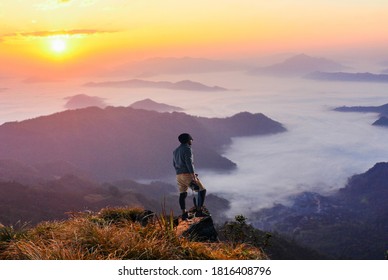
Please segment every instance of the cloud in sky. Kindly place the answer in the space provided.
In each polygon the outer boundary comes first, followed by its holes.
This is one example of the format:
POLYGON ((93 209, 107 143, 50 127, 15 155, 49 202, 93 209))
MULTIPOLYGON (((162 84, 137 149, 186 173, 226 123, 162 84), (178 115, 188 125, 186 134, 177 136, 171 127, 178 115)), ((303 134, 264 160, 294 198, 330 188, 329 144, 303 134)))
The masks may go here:
POLYGON ((37 10, 46 11, 54 10, 59 9, 66 7, 68 7, 76 3, 78 3, 78 7, 87 7, 96 4, 97 0, 84 0, 80 1, 72 0, 47 0, 43 2, 36 4, 35 7, 37 10))
POLYGON ((70 4, 70 2, 75 2, 72 0, 46 0, 45 2, 39 3, 33 6, 38 10, 45 11, 53 10, 57 9, 62 8, 65 6, 69 6, 70 4))
MULTIPOLYGON (((254 1, 250 0, 230 1, 221 8, 217 1, 180 1, 176 0, 166 1, 134 1, 114 0, 110 1, 88 0, 47 0, 19 1, 3 0, 1 4, 2 24, 0 34, 5 34, 26 31, 73 29, 81 27, 97 29, 114 29, 123 31, 117 36, 112 36, 112 41, 106 49, 108 54, 128 50, 127 54, 130 59, 141 53, 144 57, 167 56, 198 56, 237 57, 269 53, 298 52, 304 51, 329 53, 337 51, 348 55, 350 50, 358 56, 360 52, 385 53, 387 42, 384 29, 388 4, 379 4, 362 1, 364 6, 357 2, 349 10, 348 0, 338 1, 314 1, 302 0, 296 5, 291 1, 282 1, 282 6, 276 1, 254 1)), ((26 53, 21 49, 21 53, 26 53)))
POLYGON ((11 33, 0 36, 0 42, 6 38, 39 38, 43 37, 60 36, 76 36, 81 37, 85 36, 102 34, 111 33, 115 33, 119 31, 109 30, 87 29, 72 29, 70 30, 57 30, 51 31, 45 30, 45 31, 23 32, 19 32, 11 33))

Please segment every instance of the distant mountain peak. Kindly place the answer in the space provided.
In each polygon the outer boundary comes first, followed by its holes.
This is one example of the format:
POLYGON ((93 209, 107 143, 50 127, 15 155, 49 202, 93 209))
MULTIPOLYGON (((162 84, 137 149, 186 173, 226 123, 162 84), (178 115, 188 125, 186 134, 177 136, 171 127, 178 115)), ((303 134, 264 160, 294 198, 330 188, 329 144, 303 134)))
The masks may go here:
POLYGON ((372 125, 381 126, 388 127, 388 117, 383 116, 381 117, 372 124, 372 125))
POLYGON ((95 96, 91 96, 84 94, 79 94, 74 96, 63 98, 66 100, 68 100, 64 106, 68 109, 76 109, 90 107, 96 107, 105 108, 107 105, 104 100, 104 98, 102 98, 95 96))
POLYGON ((319 57, 313 57, 302 53, 291 57, 287 59, 282 62, 265 67, 257 68, 250 72, 252 74, 262 74, 280 76, 302 76, 313 72, 320 71, 339 71, 346 68, 346 67, 334 61, 325 58, 319 57))
POLYGON ((355 82, 365 82, 384 83, 388 83, 388 74, 376 74, 368 72, 360 73, 338 72, 316 71, 305 76, 306 78, 316 80, 332 81, 355 82))
POLYGON ((227 91, 227 89, 222 87, 216 86, 208 86, 201 83, 189 80, 184 80, 176 82, 162 81, 153 81, 137 79, 132 79, 128 80, 113 81, 97 82, 90 82, 83 85, 89 87, 102 87, 125 88, 154 88, 174 90, 199 91, 227 91))
POLYGON ((317 59, 313 57, 305 54, 306 53, 300 53, 302 54, 298 54, 291 57, 285 60, 285 61, 296 60, 300 60, 305 59, 303 60, 312 59, 317 59))
POLYGON ((181 111, 185 110, 183 108, 169 105, 168 104, 160 103, 154 101, 151 99, 148 98, 135 102, 129 106, 129 107, 137 109, 141 109, 160 112, 166 112, 181 111))

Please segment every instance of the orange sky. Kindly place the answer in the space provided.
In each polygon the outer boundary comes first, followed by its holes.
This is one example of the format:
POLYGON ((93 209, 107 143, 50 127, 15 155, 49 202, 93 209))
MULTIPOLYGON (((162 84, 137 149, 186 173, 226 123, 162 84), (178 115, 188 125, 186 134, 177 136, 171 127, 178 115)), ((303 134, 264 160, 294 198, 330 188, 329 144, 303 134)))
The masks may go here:
POLYGON ((38 0, 20 1, 0 1, 0 45, 1 73, 32 73, 38 71, 52 73, 70 72, 75 73, 88 69, 105 68, 128 61, 158 56, 233 57, 259 56, 272 53, 290 52, 321 53, 339 52, 382 53, 388 48, 388 34, 386 30, 388 23, 388 0, 273 0, 269 1, 253 0, 216 0, 212 1, 152 0, 133 1, 121 0, 38 0))

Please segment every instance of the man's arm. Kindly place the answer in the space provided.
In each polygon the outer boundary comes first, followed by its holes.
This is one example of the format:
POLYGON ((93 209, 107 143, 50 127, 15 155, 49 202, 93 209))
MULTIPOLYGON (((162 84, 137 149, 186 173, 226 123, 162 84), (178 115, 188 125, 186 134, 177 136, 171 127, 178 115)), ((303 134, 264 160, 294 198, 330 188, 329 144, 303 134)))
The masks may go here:
POLYGON ((195 174, 195 170, 193 162, 193 157, 192 150, 190 148, 186 148, 188 149, 185 149, 184 158, 185 163, 188 170, 191 175, 193 180, 196 181, 197 179, 196 175, 195 174))

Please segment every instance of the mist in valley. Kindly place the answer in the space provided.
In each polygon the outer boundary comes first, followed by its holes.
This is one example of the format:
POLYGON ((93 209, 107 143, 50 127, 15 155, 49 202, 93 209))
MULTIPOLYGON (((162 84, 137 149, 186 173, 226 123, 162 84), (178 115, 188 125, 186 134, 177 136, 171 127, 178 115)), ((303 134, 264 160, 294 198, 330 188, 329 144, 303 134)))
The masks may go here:
MULTIPOLYGON (((259 209, 271 206, 275 203, 287 203, 289 197, 303 191, 311 191, 327 194, 345 186, 348 177, 365 171, 376 163, 388 160, 388 130, 370 125, 377 119, 377 114, 346 113, 336 112, 331 109, 341 106, 378 106, 388 102, 386 87, 381 83, 358 83, 314 81, 301 78, 275 77, 260 75, 249 75, 246 71, 231 69, 224 72, 218 70, 210 73, 161 73, 146 79, 154 81, 178 82, 184 80, 196 81, 209 86, 220 86, 228 91, 212 92, 143 88, 93 88, 82 86, 88 82, 97 82, 136 78, 136 76, 124 75, 117 77, 84 77, 63 82, 37 83, 27 83, 14 79, 3 79, 0 95, 0 122, 18 121, 65 110, 65 106, 69 96, 81 94, 103 99, 106 105, 115 106, 127 106, 137 101, 147 98, 167 104, 184 108, 186 114, 209 117, 226 117, 244 111, 263 114, 283 124, 288 132, 271 135, 233 138, 231 145, 223 148, 223 155, 237 164, 237 169, 228 173, 219 173, 203 169, 197 164, 197 170, 209 193, 216 194, 231 201, 231 208, 228 214, 232 217, 238 214, 248 214, 259 209)), ((175 177, 159 178, 166 182, 175 184, 175 177)), ((171 162, 161 162, 157 164, 171 165, 171 162)), ((187 131, 192 134, 195 140, 195 131, 187 131)), ((195 154, 196 148, 194 139, 193 149, 195 154)), ((178 144, 177 139, 170 139, 178 144)))

